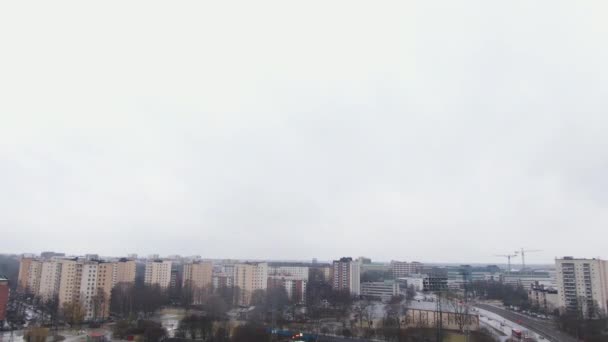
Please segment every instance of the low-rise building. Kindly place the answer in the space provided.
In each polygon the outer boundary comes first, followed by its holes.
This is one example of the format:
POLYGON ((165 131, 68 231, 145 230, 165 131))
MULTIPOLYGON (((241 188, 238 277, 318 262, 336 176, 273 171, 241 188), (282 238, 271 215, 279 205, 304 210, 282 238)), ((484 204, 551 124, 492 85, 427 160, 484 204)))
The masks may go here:
POLYGON ((381 282, 367 282, 361 283, 361 296, 365 298, 372 299, 381 300, 385 301, 389 300, 394 296, 398 296, 400 293, 400 287, 398 281, 389 280, 381 282))
POLYGON ((528 293, 528 300, 531 306, 537 308, 541 311, 549 314, 553 314, 557 310, 559 306, 559 301, 558 290, 552 287, 548 287, 544 285, 534 284, 529 288, 528 293))
POLYGON ((421 328, 435 328, 441 322, 442 328, 447 330, 460 331, 468 330, 469 331, 476 331, 480 329, 479 315, 475 314, 465 306, 457 302, 443 302, 441 305, 441 310, 438 310, 438 306, 436 302, 419 302, 413 301, 408 306, 405 321, 406 327, 421 328))

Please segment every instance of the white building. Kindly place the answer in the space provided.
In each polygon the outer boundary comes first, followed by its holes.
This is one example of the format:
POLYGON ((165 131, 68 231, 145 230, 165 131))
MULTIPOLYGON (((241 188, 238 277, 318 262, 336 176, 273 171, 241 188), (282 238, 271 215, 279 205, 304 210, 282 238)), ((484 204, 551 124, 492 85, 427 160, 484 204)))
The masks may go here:
POLYGON ((561 310, 576 312, 580 312, 587 317, 592 317, 597 316, 598 311, 604 315, 608 314, 608 261, 597 259, 576 259, 572 257, 565 257, 561 259, 556 259, 556 271, 558 295, 558 301, 561 310))
POLYGON ((332 266, 333 268, 333 277, 332 286, 334 290, 348 290, 353 295, 359 296, 361 292, 360 285, 360 263, 351 259, 350 257, 345 257, 338 260, 334 261, 332 266))
POLYGON ((308 281, 309 275, 309 267, 305 266, 292 265, 286 264, 275 263, 273 264, 269 264, 268 269, 268 275, 280 275, 292 277, 302 280, 308 281))
POLYGON ((385 301, 390 300, 394 296, 400 295, 400 290, 398 282, 390 280, 380 282, 367 282, 361 283, 361 296, 372 299, 377 299, 385 301))

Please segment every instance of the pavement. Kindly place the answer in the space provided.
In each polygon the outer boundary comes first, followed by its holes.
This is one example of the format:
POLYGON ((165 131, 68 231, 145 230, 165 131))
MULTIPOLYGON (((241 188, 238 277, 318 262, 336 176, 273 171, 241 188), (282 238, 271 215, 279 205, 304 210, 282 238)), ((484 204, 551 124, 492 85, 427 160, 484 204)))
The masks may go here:
POLYGON ((474 305, 479 308, 496 314, 508 320, 516 323, 538 334, 551 341, 560 342, 577 342, 576 338, 569 335, 558 330, 554 322, 547 320, 536 319, 511 311, 492 305, 479 303, 474 305))

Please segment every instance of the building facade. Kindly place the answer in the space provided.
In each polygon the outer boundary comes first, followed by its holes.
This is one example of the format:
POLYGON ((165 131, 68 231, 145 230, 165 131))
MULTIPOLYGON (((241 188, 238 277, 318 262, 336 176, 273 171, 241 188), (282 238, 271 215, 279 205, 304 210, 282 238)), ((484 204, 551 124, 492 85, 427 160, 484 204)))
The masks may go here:
POLYGON ((532 285, 528 291, 528 300, 531 306, 537 308, 541 311, 548 314, 553 314, 555 310, 559 308, 559 301, 558 290, 555 288, 549 287, 542 285, 534 284, 536 285, 532 285))
POLYGON ((397 261, 390 261, 390 268, 393 274, 394 278, 406 277, 411 274, 415 274, 420 273, 424 265, 422 263, 414 261, 413 262, 397 261))
POLYGON ((150 260, 146 262, 145 271, 144 283, 149 286, 153 286, 158 285, 161 289, 165 290, 169 288, 171 280, 172 261, 168 260, 162 260, 156 259, 154 260, 150 260))
POLYGON ((349 291, 353 295, 360 295, 360 264, 349 257, 345 257, 335 261, 332 263, 333 275, 332 286, 334 290, 343 291, 349 291))
POLYGON ((361 296, 370 299, 374 299, 379 300, 386 301, 390 300, 393 296, 398 296, 400 293, 400 287, 398 282, 391 280, 380 282, 367 282, 361 283, 361 296))
POLYGON ((303 304, 306 300, 306 294, 307 280, 299 277, 279 275, 268 275, 268 282, 267 289, 281 287, 285 289, 288 299, 294 303, 303 304))
POLYGON ((238 288, 238 293, 237 304, 242 305, 249 305, 251 301, 251 297, 254 291, 259 290, 267 290, 268 268, 267 263, 261 263, 253 262, 251 263, 243 263, 235 264, 233 270, 233 283, 234 287, 238 288))
POLYGON ((42 300, 47 301, 54 299, 58 296, 60 284, 62 263, 57 260, 50 260, 42 262, 41 269, 39 291, 38 295, 40 296, 42 300))
POLYGON ((210 293, 213 288, 213 263, 206 261, 201 262, 192 262, 183 265, 183 285, 191 291, 193 295, 193 304, 202 304, 205 293, 210 293))
POLYGON ((4 276, 0 275, 0 327, 3 327, 6 317, 7 308, 9 296, 9 288, 8 279, 4 276))
POLYGON ((559 308, 563 311, 580 313, 585 317, 595 317, 608 314, 608 261, 597 259, 578 259, 571 257, 565 257, 561 259, 556 259, 556 272, 559 308))

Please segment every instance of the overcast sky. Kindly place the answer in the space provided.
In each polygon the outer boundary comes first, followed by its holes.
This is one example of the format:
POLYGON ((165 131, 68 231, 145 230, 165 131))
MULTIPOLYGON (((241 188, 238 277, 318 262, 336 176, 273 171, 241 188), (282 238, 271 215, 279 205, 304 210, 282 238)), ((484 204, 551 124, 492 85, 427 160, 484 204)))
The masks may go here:
POLYGON ((543 250, 528 256, 529 262, 551 262, 555 256, 608 257, 608 1, 446 1, 292 1, 202 2, 195 1, 5 2, 0 7, 0 252, 39 252, 44 250, 111 255, 160 253, 224 258, 323 259, 364 255, 376 260, 410 260, 460 262, 504 262, 496 256, 523 247, 543 250))

